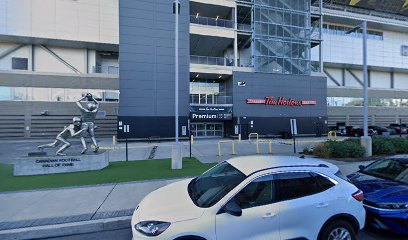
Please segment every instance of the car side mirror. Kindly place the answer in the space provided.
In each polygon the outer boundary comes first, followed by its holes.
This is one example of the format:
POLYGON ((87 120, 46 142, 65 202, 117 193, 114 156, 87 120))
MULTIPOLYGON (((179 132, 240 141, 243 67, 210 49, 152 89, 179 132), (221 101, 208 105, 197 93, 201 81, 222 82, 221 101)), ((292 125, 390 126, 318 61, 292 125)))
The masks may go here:
POLYGON ((224 212, 234 216, 236 216, 238 217, 242 215, 242 210, 240 206, 233 200, 231 201, 229 201, 223 208, 224 212))
POLYGON ((365 168, 367 168, 363 165, 359 165, 359 169, 360 171, 364 171, 365 168))

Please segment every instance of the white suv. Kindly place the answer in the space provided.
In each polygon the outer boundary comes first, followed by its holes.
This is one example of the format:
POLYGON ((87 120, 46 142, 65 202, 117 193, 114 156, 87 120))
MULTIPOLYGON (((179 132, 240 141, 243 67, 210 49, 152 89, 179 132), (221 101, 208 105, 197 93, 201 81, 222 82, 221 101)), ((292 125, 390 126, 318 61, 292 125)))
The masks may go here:
POLYGON ((365 211, 362 203, 363 193, 343 177, 338 168, 334 165, 323 161, 286 156, 249 156, 234 158, 220 163, 200 176, 168 185, 153 192, 144 198, 135 211, 132 218, 133 239, 175 239, 179 240, 194 239, 200 240, 209 239, 269 239, 273 240, 284 239, 295 239, 354 240, 357 232, 365 226, 365 211))

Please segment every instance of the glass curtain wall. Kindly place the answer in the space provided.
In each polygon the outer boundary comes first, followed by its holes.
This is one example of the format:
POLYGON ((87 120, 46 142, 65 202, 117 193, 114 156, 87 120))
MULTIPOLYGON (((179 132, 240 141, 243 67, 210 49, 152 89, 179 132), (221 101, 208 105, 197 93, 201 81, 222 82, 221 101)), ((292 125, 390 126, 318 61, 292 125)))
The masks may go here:
POLYGON ((201 80, 195 80, 192 82, 190 82, 190 103, 195 104, 210 104, 208 105, 217 104, 228 104, 229 102, 228 98, 226 95, 226 89, 224 81, 214 80, 205 80, 199 79, 201 80))
POLYGON ((0 101, 31 101, 70 102, 78 101, 82 97, 89 92, 94 96, 96 100, 100 101, 111 102, 119 102, 119 90, 86 89, 77 89, 55 88, 47 88, 25 87, 12 87, 0 86, 0 101))
POLYGON ((256 72, 278 73, 285 74, 306 75, 310 74, 310 16, 310 0, 253 0, 253 25, 253 63, 256 72))

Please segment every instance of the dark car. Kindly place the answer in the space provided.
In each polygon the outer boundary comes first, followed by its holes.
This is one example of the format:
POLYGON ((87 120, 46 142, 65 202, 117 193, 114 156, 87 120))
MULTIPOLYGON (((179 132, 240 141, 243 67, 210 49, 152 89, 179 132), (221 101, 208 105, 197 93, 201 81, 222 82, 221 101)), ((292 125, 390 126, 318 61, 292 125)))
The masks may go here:
POLYGON ((380 135, 384 135, 388 134, 390 135, 394 133, 395 133, 395 131, 385 127, 375 126, 368 126, 368 129, 371 129, 377 132, 379 136, 380 135))
MULTIPOLYGON (((364 131, 363 128, 357 127, 348 127, 347 130, 347 135, 349 136, 360 137, 364 135, 364 131)), ((372 129, 368 129, 368 134, 369 136, 373 136, 377 135, 377 131, 376 131, 372 129)))
POLYGON ((367 215, 366 222, 371 225, 377 228, 392 231, 396 233, 408 235, 408 157, 404 158, 395 158, 379 160, 365 167, 361 165, 359 171, 348 176, 352 183, 364 192, 364 205, 367 215))
POLYGON ((406 124, 390 124, 388 128, 390 129, 394 129, 397 135, 398 134, 406 134, 408 130, 406 124))

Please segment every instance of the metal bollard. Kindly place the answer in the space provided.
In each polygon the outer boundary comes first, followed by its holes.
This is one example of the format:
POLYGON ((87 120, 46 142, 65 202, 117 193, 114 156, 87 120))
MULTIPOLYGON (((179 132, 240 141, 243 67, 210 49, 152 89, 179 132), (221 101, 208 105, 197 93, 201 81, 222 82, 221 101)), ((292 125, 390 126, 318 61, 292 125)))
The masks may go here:
POLYGON ((116 137, 114 134, 112 137, 112 142, 113 148, 115 151, 117 143, 116 137))
POLYGON ((269 153, 272 154, 272 141, 269 141, 269 153))
POLYGON ((259 142, 257 139, 256 144, 256 153, 259 154, 260 154, 259 146, 259 142))
POLYGON ((221 142, 218 142, 218 156, 221 156, 221 142))

